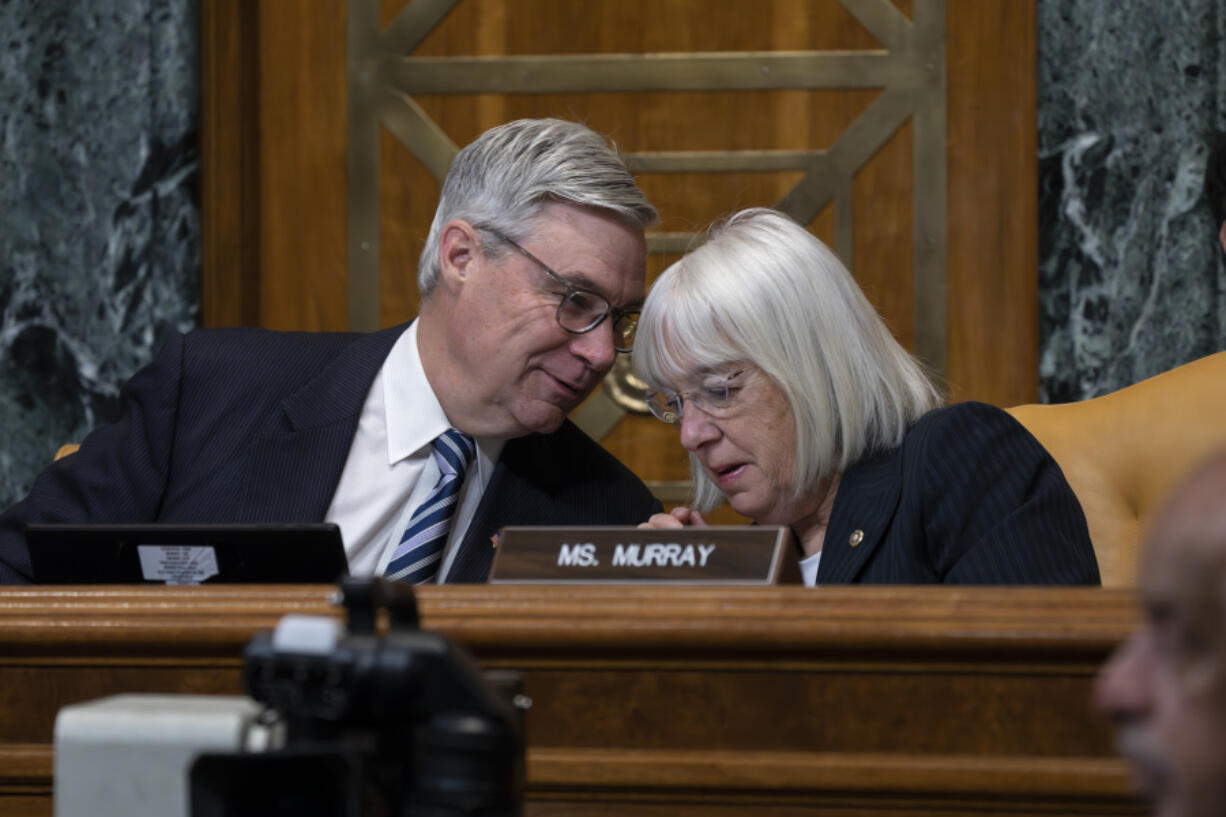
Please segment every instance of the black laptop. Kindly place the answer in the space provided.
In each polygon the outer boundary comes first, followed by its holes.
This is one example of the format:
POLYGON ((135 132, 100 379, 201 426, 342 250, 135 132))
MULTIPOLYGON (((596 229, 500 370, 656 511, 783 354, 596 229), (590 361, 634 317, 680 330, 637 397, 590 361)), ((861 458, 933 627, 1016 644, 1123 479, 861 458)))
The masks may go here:
POLYGON ((27 526, 27 538, 35 581, 41 584, 115 584, 138 583, 175 584, 254 583, 332 583, 347 574, 347 563, 339 527, 332 523, 288 524, 68 524, 32 523, 27 526))

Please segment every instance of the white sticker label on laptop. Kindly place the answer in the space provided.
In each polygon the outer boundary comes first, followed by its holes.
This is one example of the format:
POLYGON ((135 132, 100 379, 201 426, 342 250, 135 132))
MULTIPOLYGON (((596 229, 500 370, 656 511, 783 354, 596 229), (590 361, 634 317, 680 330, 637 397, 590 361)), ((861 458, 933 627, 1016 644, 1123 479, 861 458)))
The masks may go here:
POLYGON ((163 580, 169 585, 198 584, 218 574, 219 570, 215 551, 212 546, 167 545, 137 545, 143 578, 147 580, 163 580))

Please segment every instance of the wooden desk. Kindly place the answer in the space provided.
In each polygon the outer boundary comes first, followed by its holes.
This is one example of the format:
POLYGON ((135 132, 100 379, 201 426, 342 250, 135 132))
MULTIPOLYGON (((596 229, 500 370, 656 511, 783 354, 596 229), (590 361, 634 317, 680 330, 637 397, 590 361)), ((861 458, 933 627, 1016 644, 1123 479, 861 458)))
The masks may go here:
MULTIPOLYGON (((424 625, 468 644, 485 666, 518 669, 535 704, 528 714, 528 815, 787 815, 842 813, 882 815, 922 810, 930 814, 1142 814, 1130 799, 1127 767, 1114 756, 1108 725, 1089 709, 1090 686, 1099 664, 1136 622, 1132 594, 1122 591, 1013 588, 669 588, 427 587, 418 594, 424 625)), ((0 589, 0 814, 50 814, 53 716, 65 704, 122 691, 236 693, 241 650, 250 636, 288 612, 327 613, 330 587, 0 589)))

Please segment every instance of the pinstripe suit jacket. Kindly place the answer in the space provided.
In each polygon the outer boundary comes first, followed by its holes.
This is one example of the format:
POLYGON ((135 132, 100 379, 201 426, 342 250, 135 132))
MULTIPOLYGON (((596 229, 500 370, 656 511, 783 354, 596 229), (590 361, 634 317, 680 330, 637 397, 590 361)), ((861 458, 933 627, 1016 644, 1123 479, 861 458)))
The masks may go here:
POLYGON ((871 456, 844 472, 833 507, 820 562, 817 583, 1100 584, 1100 578, 1084 515, 1076 498, 1055 461, 1025 428, 1003 410, 981 403, 962 403, 931 411, 909 430, 901 446, 871 456))
MULTIPOLYGON (((273 332, 255 329, 203 330, 172 337, 155 361, 132 378, 121 393, 122 418, 88 435, 78 452, 49 466, 36 480, 29 495, 0 516, 0 583, 25 583, 32 577, 23 532, 26 521, 95 522, 302 522, 323 520, 343 468, 369 387, 404 325, 370 334, 273 332)), ((535 434, 507 441, 451 570, 451 581, 478 582, 486 580, 492 558, 490 538, 499 527, 512 524, 637 524, 662 508, 637 477, 569 422, 550 435, 535 434)))

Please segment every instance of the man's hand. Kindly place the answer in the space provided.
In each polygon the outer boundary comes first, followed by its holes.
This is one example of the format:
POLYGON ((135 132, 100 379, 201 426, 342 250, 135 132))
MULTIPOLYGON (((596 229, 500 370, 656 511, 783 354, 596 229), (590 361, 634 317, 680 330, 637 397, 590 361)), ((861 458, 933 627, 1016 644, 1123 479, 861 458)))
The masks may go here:
POLYGON ((701 515, 696 511, 684 506, 674 507, 668 514, 653 514, 647 522, 641 523, 636 527, 641 528, 651 528, 658 529, 679 528, 691 526, 703 526, 707 524, 701 515))

